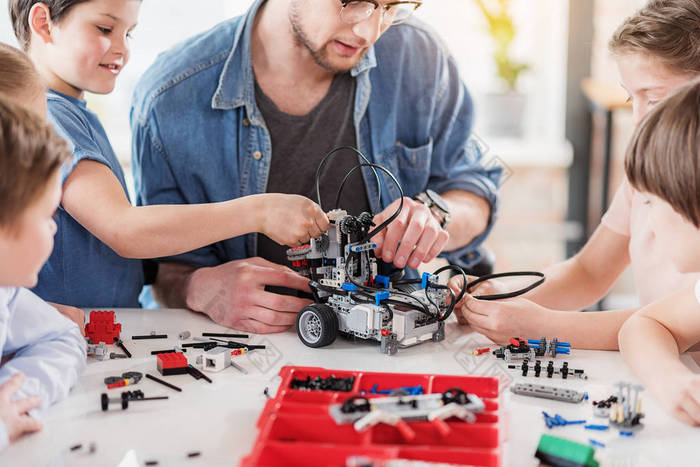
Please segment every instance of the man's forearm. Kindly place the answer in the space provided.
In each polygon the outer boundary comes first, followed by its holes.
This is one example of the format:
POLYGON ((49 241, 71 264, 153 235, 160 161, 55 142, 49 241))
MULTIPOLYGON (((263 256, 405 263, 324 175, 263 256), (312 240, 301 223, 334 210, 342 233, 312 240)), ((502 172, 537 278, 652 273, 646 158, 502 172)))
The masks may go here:
POLYGON ((486 230, 491 214, 491 207, 488 201, 471 192, 456 190, 451 190, 441 194, 441 197, 449 204, 451 221, 446 228, 450 236, 444 251, 451 251, 459 249, 469 244, 486 230))
POLYGON ((157 302, 163 307, 170 308, 189 308, 187 304, 187 291, 192 276, 197 269, 193 266, 175 263, 161 263, 159 266, 158 275, 152 289, 152 293, 157 302))

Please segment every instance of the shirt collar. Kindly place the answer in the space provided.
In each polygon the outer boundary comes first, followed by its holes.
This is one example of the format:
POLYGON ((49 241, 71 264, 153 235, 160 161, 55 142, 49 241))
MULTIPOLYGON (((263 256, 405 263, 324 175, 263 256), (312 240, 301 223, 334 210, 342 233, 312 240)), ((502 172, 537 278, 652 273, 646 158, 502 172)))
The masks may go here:
MULTIPOLYGON (((229 110, 246 105, 248 115, 252 117, 256 116, 254 80, 251 51, 251 32, 257 12, 266 0, 257 0, 255 4, 251 7, 244 20, 238 23, 233 35, 233 44, 231 52, 225 63, 219 79, 217 88, 212 97, 212 109, 229 110)), ((361 60, 351 71, 351 76, 355 77, 377 66, 375 51, 372 45, 361 60)))

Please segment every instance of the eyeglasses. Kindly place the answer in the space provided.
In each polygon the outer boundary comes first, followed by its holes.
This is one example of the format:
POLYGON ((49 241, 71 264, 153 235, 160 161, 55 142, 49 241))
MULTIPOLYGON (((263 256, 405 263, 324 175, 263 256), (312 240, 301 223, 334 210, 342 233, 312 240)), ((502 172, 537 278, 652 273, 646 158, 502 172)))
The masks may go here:
POLYGON ((422 5, 422 1, 395 1, 382 4, 374 0, 340 0, 343 5, 340 14, 341 19, 344 23, 353 25, 366 20, 372 16, 377 9, 381 8, 382 18, 383 25, 395 25, 405 22, 422 5))

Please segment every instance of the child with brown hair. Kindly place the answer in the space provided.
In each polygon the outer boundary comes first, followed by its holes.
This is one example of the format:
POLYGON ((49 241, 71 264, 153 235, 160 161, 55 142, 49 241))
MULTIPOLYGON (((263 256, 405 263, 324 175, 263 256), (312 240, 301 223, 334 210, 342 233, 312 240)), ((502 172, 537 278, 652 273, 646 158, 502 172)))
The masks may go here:
MULTIPOLYGON (((568 260, 549 267, 545 272, 547 279, 543 285, 516 299, 489 302, 467 297, 456 311, 460 321, 469 323, 473 329, 500 343, 505 342, 512 336, 555 336, 579 348, 598 349, 618 349, 617 335, 621 326, 637 309, 574 313, 599 301, 608 291, 623 271, 630 265, 633 270, 639 301, 643 306, 696 282, 700 275, 678 270, 667 254, 667 246, 656 237, 648 220, 650 208, 644 197, 625 180, 617 192, 608 211, 582 251, 568 260)), ((653 0, 620 26, 610 41, 610 48, 617 62, 622 84, 630 95, 635 122, 639 122, 648 111, 665 96, 700 75, 700 3, 696 0, 653 0)), ((504 285, 492 282, 475 294, 504 292, 504 285)), ((452 286, 458 291, 461 286, 461 277, 452 280, 452 286)))
POLYGON ((46 90, 37 71, 29 58, 24 52, 4 43, 0 43, 0 94, 13 101, 35 112, 44 118, 46 117, 46 90))
POLYGON ((0 368, 0 450, 24 434, 40 430, 42 425, 38 420, 41 410, 66 397, 85 365, 86 354, 84 340, 78 327, 26 288, 36 286, 39 270, 51 253, 56 226, 53 219, 60 197, 59 168, 70 155, 67 145, 38 115, 0 96, 0 258, 0 353, 5 361, 0 368))
MULTIPOLYGON (((646 117, 638 129, 626 155, 625 168, 629 182, 646 204, 650 229, 659 243, 664 245, 665 254, 680 273, 700 272, 700 79, 680 90, 666 99, 646 117)), ((700 374, 695 374, 679 360, 679 355, 700 342, 700 279, 692 285, 686 285, 671 296, 643 308, 626 321, 619 333, 619 346, 624 358, 662 404, 678 418, 691 425, 700 425, 700 374)))
MULTIPOLYGON (((45 93, 46 89, 41 80, 40 76, 29 58, 25 53, 4 43, 0 43, 0 94, 14 102, 37 113, 42 119, 46 119, 47 105, 45 93)), ((85 314, 81 309, 70 306, 51 303, 58 311, 76 323, 83 333, 85 314)))

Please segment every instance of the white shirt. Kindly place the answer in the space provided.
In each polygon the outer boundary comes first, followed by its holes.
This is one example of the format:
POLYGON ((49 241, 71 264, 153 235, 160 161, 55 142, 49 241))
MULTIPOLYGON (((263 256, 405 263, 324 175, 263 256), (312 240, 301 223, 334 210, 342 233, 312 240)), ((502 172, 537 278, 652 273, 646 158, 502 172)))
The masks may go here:
MULTIPOLYGON (((0 385, 5 384, 14 373, 21 372, 25 375, 25 382, 15 395, 14 399, 37 395, 41 397, 42 403, 38 409, 31 411, 31 415, 38 418, 45 409, 66 397, 86 364, 86 345, 78 326, 27 289, 10 287, 0 287, 0 353, 3 357, 9 354, 15 355, 0 367, 0 385)), ((9 444, 8 434, 4 424, 0 419, 0 451, 9 444)))

